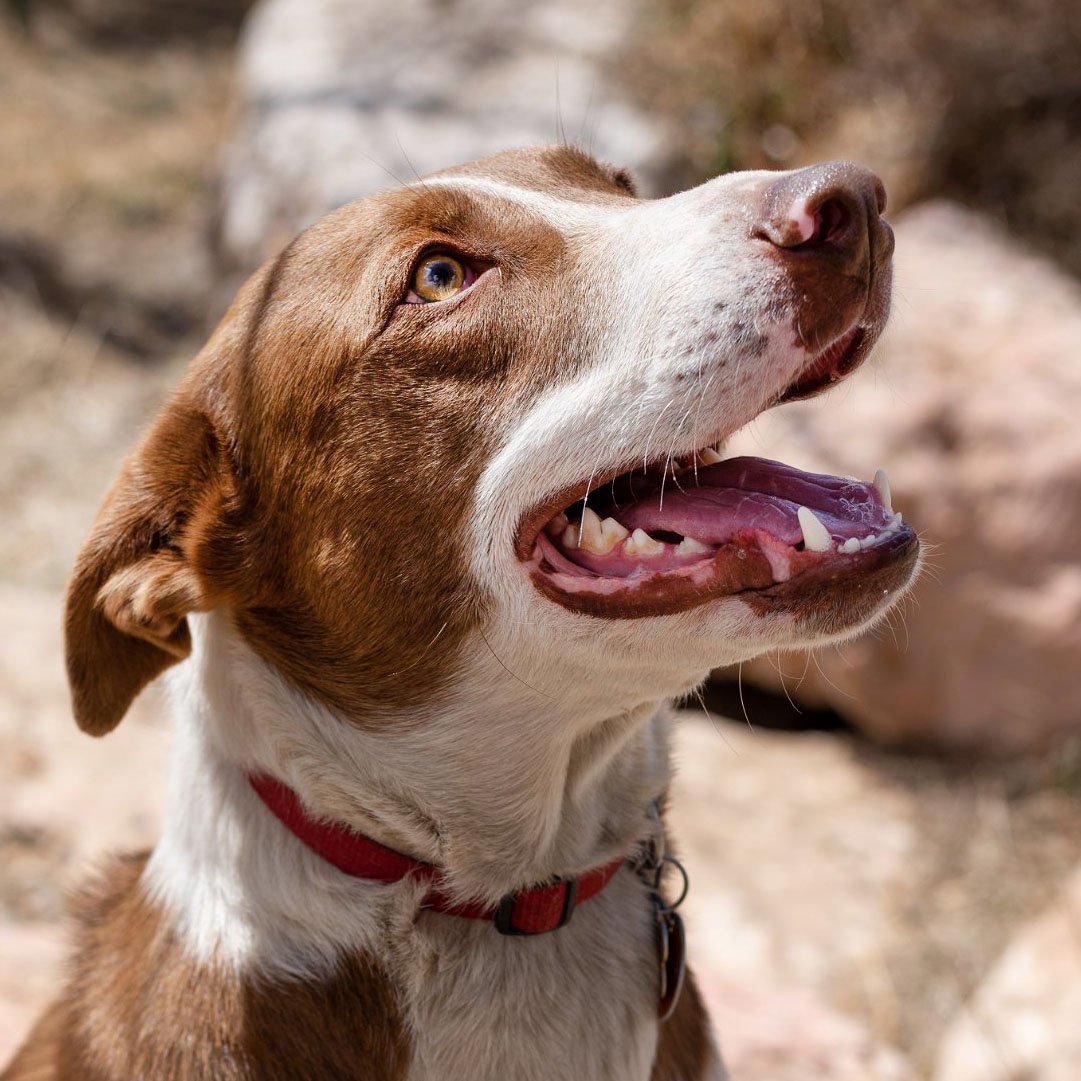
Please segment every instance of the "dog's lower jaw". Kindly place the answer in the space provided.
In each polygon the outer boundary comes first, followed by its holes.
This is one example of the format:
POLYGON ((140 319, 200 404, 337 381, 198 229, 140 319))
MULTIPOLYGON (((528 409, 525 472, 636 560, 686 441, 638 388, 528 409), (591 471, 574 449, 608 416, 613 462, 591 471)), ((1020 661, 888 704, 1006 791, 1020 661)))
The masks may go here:
POLYGON ((245 769, 263 769, 285 778, 325 814, 350 805, 358 828, 429 861, 479 868, 472 888, 506 889, 492 877, 500 860, 520 864, 509 872, 514 884, 561 869, 590 866, 644 837, 646 806, 667 784, 667 719, 644 706, 599 724, 584 726, 551 760, 522 762, 516 791, 502 791, 515 780, 514 757, 552 742, 550 732, 538 733, 534 744, 503 715, 498 694, 488 696, 489 717, 458 735, 472 744, 458 750, 465 760, 488 758, 491 767, 469 782, 476 791, 435 810, 436 793, 453 787, 453 777, 439 776, 440 726, 432 717, 416 730, 419 743, 393 761, 370 761, 393 737, 329 721, 246 650, 222 613, 194 621, 195 652, 171 682, 179 729, 164 834, 144 877, 144 886, 172 922, 188 950, 208 965, 228 965, 239 979, 326 979, 342 957, 364 955, 386 970, 398 996, 410 1045, 410 1080, 459 1078, 649 1078, 656 1051, 658 966, 650 902, 642 882, 626 867, 601 894, 579 907, 568 927, 528 940, 502 937, 487 923, 418 911, 421 887, 409 882, 386 886, 349 878, 321 861, 267 813, 246 784, 245 769), (406 763, 427 781, 439 832, 388 794, 406 763), (513 830, 507 801, 534 799, 513 830), (431 746, 427 762, 413 761, 421 742, 431 746), (529 845, 544 848, 527 873, 529 845), (356 820, 358 806, 367 806, 370 817, 356 820), (530 776, 542 778, 536 791, 527 787, 530 776), (386 772, 382 788, 371 775, 386 772), (603 834, 609 847, 595 849, 603 834))

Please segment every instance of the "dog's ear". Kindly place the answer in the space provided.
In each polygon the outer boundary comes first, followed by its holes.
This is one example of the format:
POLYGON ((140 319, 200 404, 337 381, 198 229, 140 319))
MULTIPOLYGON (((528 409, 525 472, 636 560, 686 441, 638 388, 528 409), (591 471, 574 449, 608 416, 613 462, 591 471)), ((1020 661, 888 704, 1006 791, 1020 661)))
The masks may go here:
POLYGON ((223 443, 210 419, 182 388, 128 460, 107 498, 79 556, 68 589, 65 626, 66 661, 75 717, 82 730, 101 736, 116 726, 140 690, 164 669, 189 655, 191 643, 186 614, 211 608, 224 598, 209 569, 208 551, 222 548, 222 523, 235 490, 223 443))

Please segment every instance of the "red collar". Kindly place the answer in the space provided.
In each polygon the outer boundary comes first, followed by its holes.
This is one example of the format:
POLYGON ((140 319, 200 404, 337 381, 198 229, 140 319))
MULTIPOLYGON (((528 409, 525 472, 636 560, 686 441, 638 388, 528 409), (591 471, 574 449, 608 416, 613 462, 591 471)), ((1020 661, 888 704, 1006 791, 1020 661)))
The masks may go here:
POLYGON ((316 820, 306 812, 295 792, 281 782, 265 776, 249 776, 251 786, 265 804, 286 827, 308 847, 341 871, 355 877, 390 883, 412 876, 431 883, 422 907, 455 916, 493 921, 499 933, 510 935, 532 935, 555 930, 569 922, 577 905, 596 895, 609 883, 626 859, 621 857, 574 878, 562 879, 510 893, 497 906, 453 902, 445 893, 440 870, 432 865, 401 854, 341 825, 316 820))

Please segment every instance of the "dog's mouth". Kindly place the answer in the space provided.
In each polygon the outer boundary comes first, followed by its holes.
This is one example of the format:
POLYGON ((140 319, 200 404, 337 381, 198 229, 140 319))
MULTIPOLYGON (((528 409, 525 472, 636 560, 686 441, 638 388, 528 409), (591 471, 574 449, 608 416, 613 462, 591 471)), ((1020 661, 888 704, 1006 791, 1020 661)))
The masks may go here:
MULTIPOLYGON (((587 482, 537 506, 522 522, 515 547, 540 591, 567 608, 599 616, 622 618, 663 614, 684 610, 723 596, 751 591, 791 603, 823 583, 854 582, 862 578, 882 597, 907 582, 920 548, 914 532, 893 509, 887 477, 880 469, 871 483, 803 471, 781 463, 753 457, 726 458, 712 445, 678 458, 667 459, 587 482)), ((770 404, 808 397, 827 389, 862 360, 863 331, 853 330, 810 363, 797 380, 770 404)))

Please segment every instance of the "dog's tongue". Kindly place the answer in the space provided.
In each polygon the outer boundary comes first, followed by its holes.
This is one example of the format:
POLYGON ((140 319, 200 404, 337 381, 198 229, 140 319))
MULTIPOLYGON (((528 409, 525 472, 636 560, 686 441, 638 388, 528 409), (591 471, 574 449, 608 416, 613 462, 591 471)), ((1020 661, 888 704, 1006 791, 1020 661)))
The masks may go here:
POLYGON ((836 541, 873 534, 890 523, 890 511, 875 486, 829 475, 807 473, 780 463, 752 457, 739 457, 668 479, 663 487, 652 482, 647 489, 635 488, 633 504, 622 501, 608 513, 630 530, 639 528, 647 532, 670 532, 711 544, 725 544, 743 530, 762 530, 793 546, 804 537, 798 517, 799 506, 809 507, 836 541))

